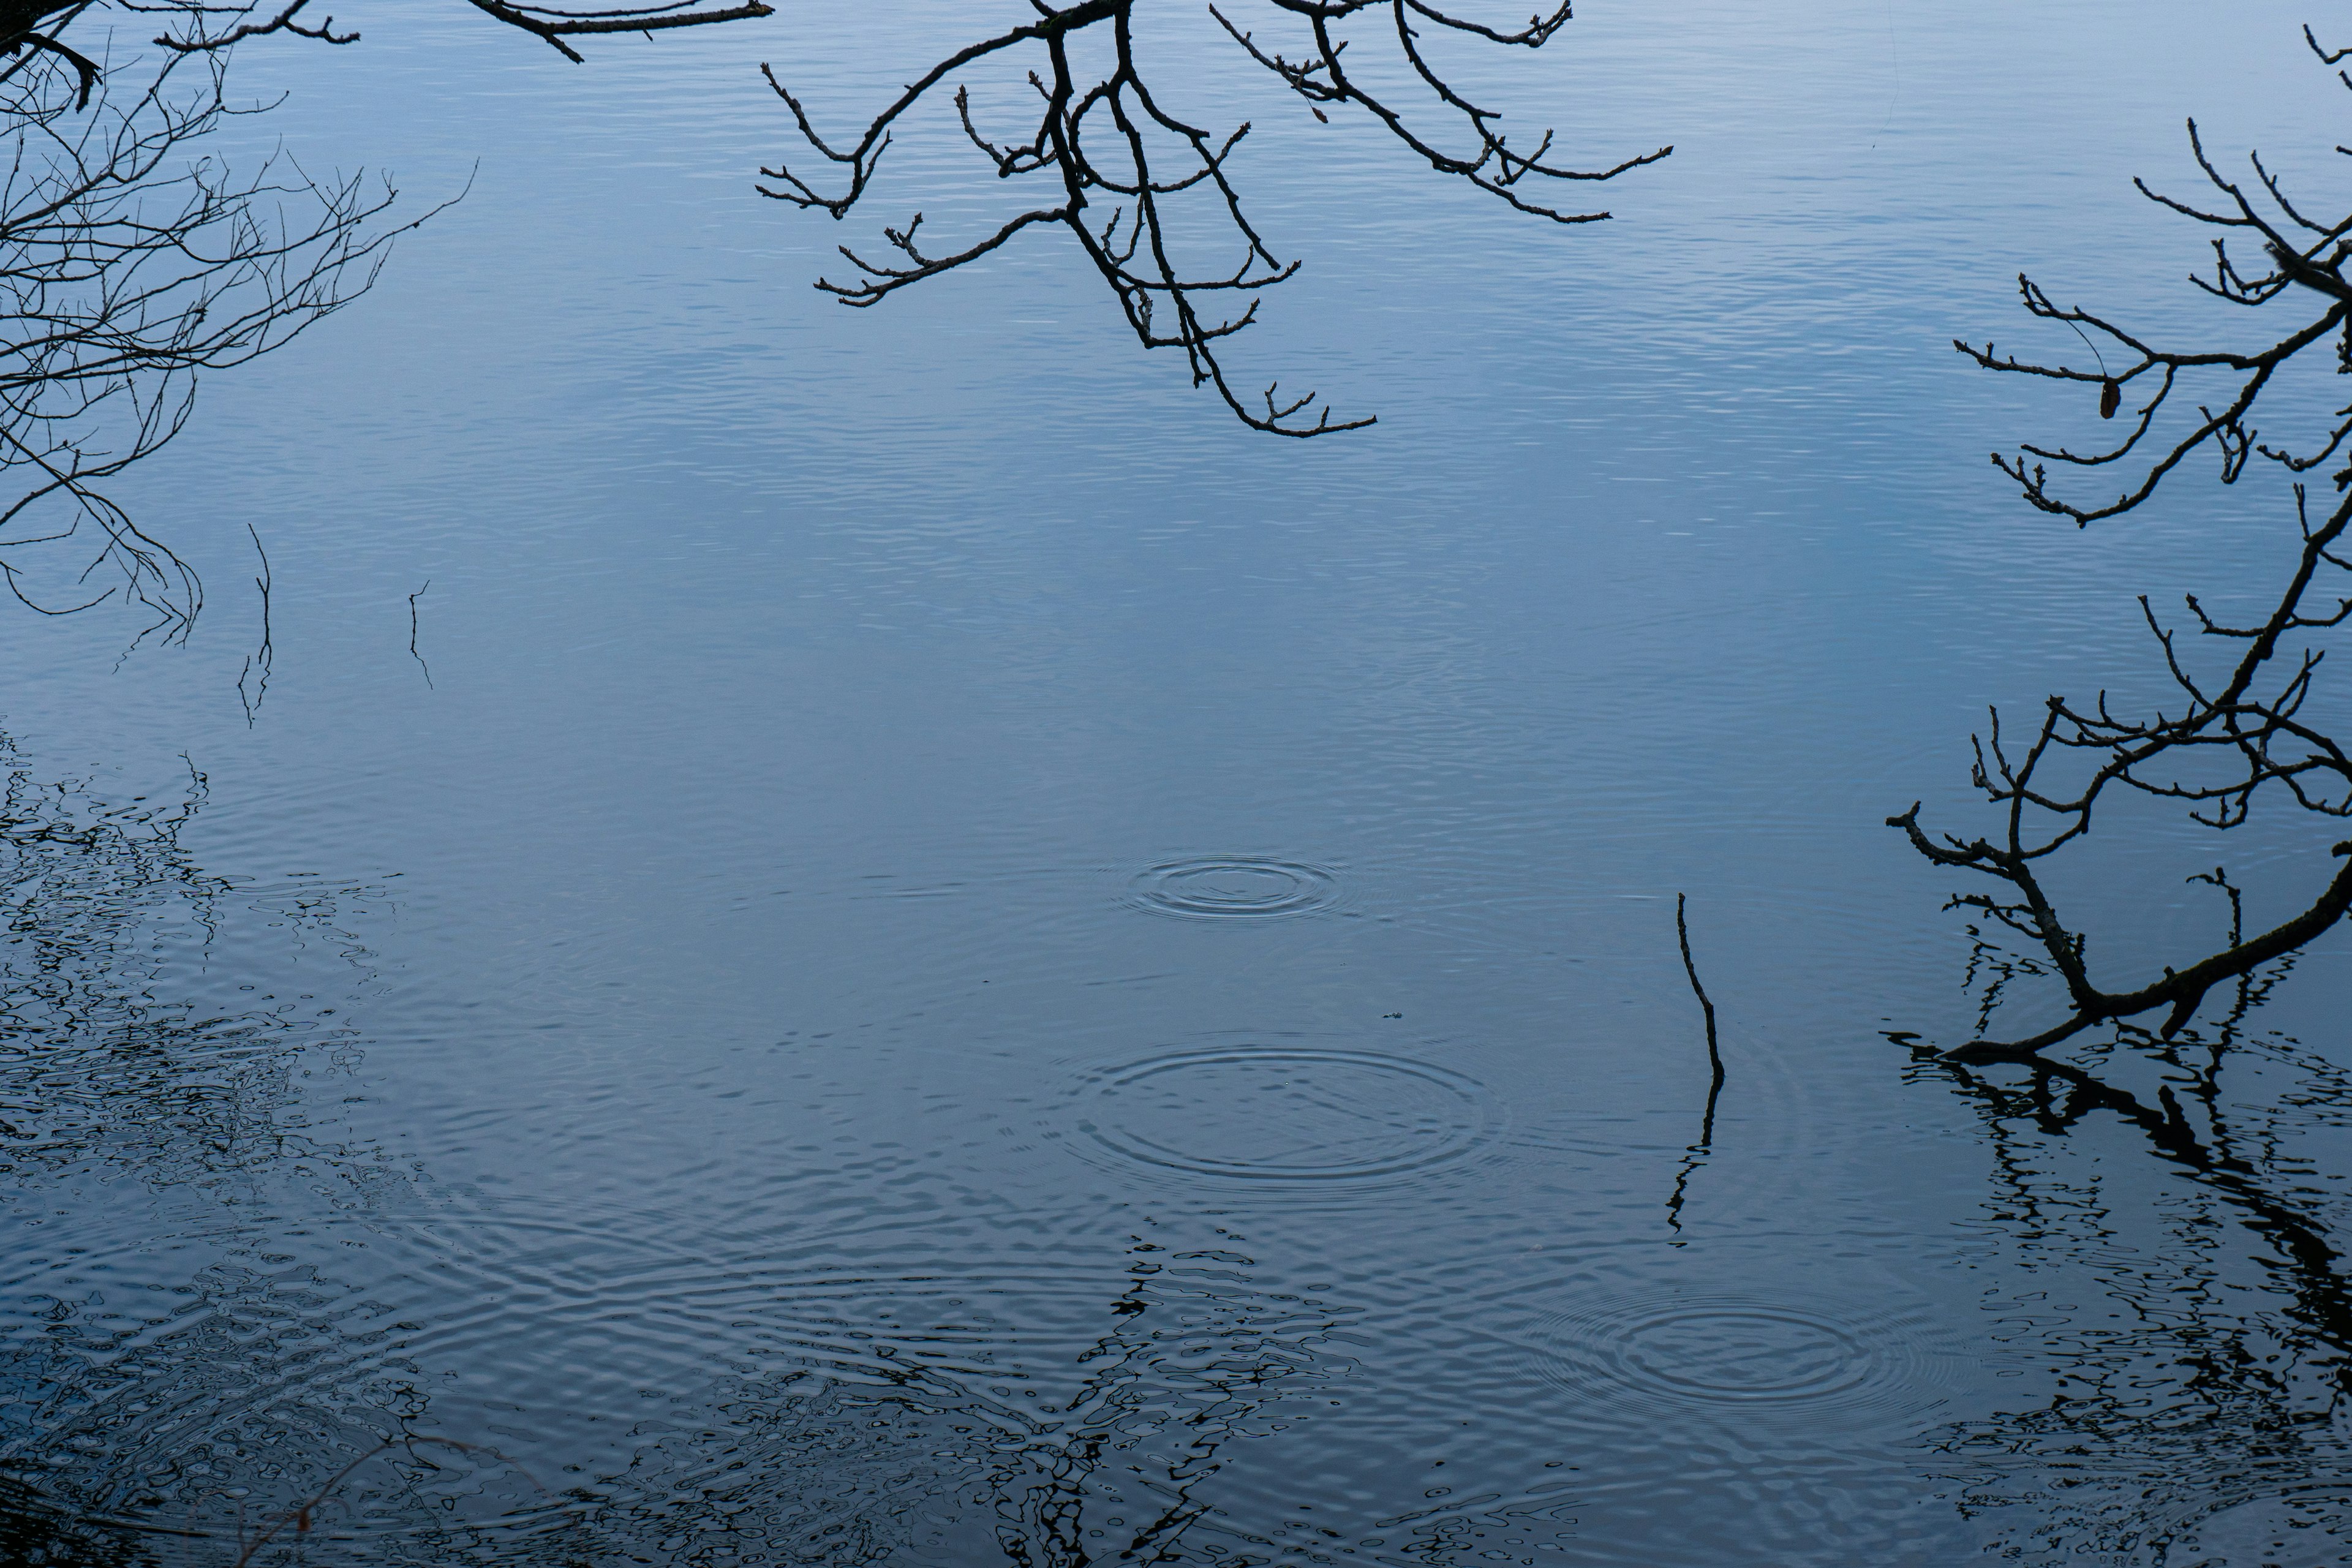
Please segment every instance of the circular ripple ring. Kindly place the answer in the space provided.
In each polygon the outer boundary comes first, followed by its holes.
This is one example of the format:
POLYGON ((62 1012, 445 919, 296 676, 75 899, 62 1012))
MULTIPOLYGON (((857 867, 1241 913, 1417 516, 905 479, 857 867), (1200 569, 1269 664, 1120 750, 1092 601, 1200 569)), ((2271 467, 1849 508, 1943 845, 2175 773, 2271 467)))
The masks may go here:
POLYGON ((1193 920, 1265 920, 1306 914, 1326 909, 1337 902, 1338 887, 1331 872, 1310 864, 1264 858, 1228 857, 1189 859, 1153 867, 1138 875, 1130 884, 1129 902, 1150 912, 1193 920))
POLYGON ((1758 1415, 1784 1411, 1813 1416, 1832 1409, 1857 1420, 1875 1415, 1898 1419, 1937 1404, 1955 1371, 1930 1325, 1898 1312, 1850 1321, 1830 1307, 1741 1297, 1674 1297, 1602 1304, 1553 1319, 1538 1337, 1538 1364, 1547 1378, 1580 1392, 1664 1412, 1706 1410, 1758 1415))
POLYGON ((1252 1183, 1347 1183, 1389 1178, 1460 1158, 1493 1136, 1498 1120, 1491 1097, 1479 1081, 1434 1064, 1377 1053, 1311 1046, 1239 1045, 1173 1052, 1087 1074, 1074 1089, 1075 1147, 1128 1163, 1252 1183))

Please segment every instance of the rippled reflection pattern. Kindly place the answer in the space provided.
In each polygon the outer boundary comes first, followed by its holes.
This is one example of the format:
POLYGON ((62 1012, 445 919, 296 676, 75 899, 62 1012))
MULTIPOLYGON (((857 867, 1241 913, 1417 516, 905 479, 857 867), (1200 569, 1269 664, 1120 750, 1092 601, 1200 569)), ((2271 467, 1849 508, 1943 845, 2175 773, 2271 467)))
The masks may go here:
POLYGON ((2158 1064, 2101 1052, 2096 1072, 1965 1068, 1923 1060, 1918 1076, 1944 1082, 1979 1115, 1997 1158, 1994 1222, 2022 1243, 2016 1258, 1981 1258, 1994 1341, 2024 1348, 2052 1373, 2052 1393, 1995 1417, 1948 1425, 1935 1435, 1966 1507, 2005 1547, 2211 1568, 2352 1562, 2352 1516, 2341 1480, 2352 1468, 2341 1413, 2352 1371, 2352 1285, 2329 1238, 2341 1226, 2343 1198, 2309 1178, 2308 1155, 2341 1146, 2352 1087, 2343 1068, 2276 1030, 2254 1029, 2278 972, 2238 984, 2233 1006, 2217 1024, 2183 1028, 2158 1064), (2151 1203, 2104 1168, 2137 1159, 2175 1177, 2151 1203))
MULTIPOLYGON (((1586 5, 1537 64, 1474 84, 1498 125, 1679 147, 1607 226, 1547 234, 1439 189, 1278 90, 1199 3, 1133 7, 1172 115, 1254 129, 1232 156, 1303 270, 1262 352, 1384 422, 1340 440, 1263 441, 1113 340, 1055 248, 1015 242, 874 312, 802 297, 835 238, 750 189, 793 123, 756 72, 768 47, 831 124, 928 66, 937 5, 875 0, 607 50, 585 71, 452 4, 394 7, 351 49, 249 38, 245 152, 400 171, 415 209, 477 183, 402 249, 373 296, 207 397, 172 461, 121 476, 134 515, 169 518, 216 592, 190 647, 127 661, 106 623, 0 616, 20 756, 0 762, 0 1563, 186 1568, 966 1568, 1128 1563, 1410 1568, 2240 1568, 2352 1561, 2345 938, 2315 944, 2261 1013, 2068 1055, 2075 1078, 1912 1058, 1902 1043, 1972 1028, 1943 886, 1875 824, 1928 788, 1986 700, 2096 687, 2145 651, 2131 595, 2249 582, 2256 476, 2121 531, 2039 529, 1983 462, 2016 431, 2103 432, 2096 384, 1985 387, 1948 345, 1997 331, 2004 353, 2079 353, 2074 334, 2011 342, 2016 268, 2148 300, 2209 257, 2153 233, 2129 177, 2168 189, 2185 112, 2238 146, 2327 148, 2343 98, 2283 6, 1725 6, 1586 5), (270 696, 250 728, 236 688, 259 626, 257 536, 274 570, 270 696), (1676 930, 1720 1018, 1720 1094, 1676 930)), ((2217 930, 2215 890, 2178 882, 2169 838, 2118 819, 2073 849, 2122 967, 2217 930)), ((895 136, 867 199, 932 237, 982 232, 1003 198, 950 112, 895 136)), ((2296 871, 2277 843, 2231 861, 2252 931, 2296 871)), ((1032 89, 982 69, 969 83, 983 133, 1032 89)), ((1391 44, 1365 37, 1348 68, 1420 93, 1391 44)))
POLYGON ((2233 1568, 2242 1563, 2262 1568, 2336 1568, 2346 1561, 2347 1541, 2352 1541, 2352 1499, 2342 1489, 2315 1487, 2291 1495, 2222 1502, 2179 1530, 2169 1561, 2189 1568, 2233 1568))
MULTIPOLYGON (((599 1529, 610 1539, 656 1542, 668 1561, 709 1564, 735 1560, 831 1565, 903 1561, 1016 1563, 1070 1568, 1107 1556, 1148 1561, 1228 1560, 1245 1542, 1202 1492, 1247 1442, 1315 1420, 1315 1392, 1350 1363, 1336 1344, 1354 1315, 1327 1301, 1257 1289, 1251 1258, 1225 1248, 1171 1251, 1140 1237, 1096 1304, 1097 1331, 1053 1359, 1029 1366, 975 1362, 969 1336, 925 1332, 920 1310, 897 1343, 874 1342, 852 1359, 815 1342, 782 1352, 770 1373, 732 1384, 714 1404, 714 1424, 658 1440, 597 1495, 599 1529)), ((934 1300, 932 1313, 965 1303, 938 1297, 936 1281, 874 1279, 865 1287, 877 1301, 934 1300)))

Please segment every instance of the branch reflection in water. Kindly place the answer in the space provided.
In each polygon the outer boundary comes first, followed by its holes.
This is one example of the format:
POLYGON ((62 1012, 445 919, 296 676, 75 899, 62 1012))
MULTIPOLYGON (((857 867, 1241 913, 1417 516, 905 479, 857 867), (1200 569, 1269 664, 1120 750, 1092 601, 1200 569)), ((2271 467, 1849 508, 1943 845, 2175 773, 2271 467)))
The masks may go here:
POLYGON ((132 1561, 132 1536, 220 1537, 224 1488, 236 1492, 238 1461, 297 1474, 332 1462, 340 1442, 331 1421, 303 1422, 273 1391, 264 1360, 275 1321, 300 1320, 304 1284, 240 1266, 212 1266, 147 1298, 138 1255, 99 1244, 76 1215, 124 1184, 165 1195, 194 1228, 219 1230, 260 1182, 292 1179, 353 1200, 390 1174, 360 1152, 315 1137, 292 1107, 298 1062, 334 1072, 356 1045, 341 1008, 312 994, 257 994, 233 1007, 193 993, 229 911, 257 913, 300 950, 316 950, 345 987, 370 984, 372 956, 352 924, 377 901, 372 890, 299 880, 273 889, 241 889, 200 868, 181 846, 182 834, 206 802, 205 780, 192 770, 182 790, 116 801, 79 784, 46 782, 0 737, 0 886, 5 886, 5 943, 0 943, 0 1156, 16 1238, 1 1343, 0 1451, 14 1478, 4 1511, 27 1561, 132 1561))
MULTIPOLYGON (((739 1551, 769 1552, 776 1562, 852 1564, 899 1560, 911 1549, 928 1560, 1009 1562, 1025 1568, 1074 1568, 1097 1561, 1262 1561, 1266 1541, 1213 1505, 1202 1488, 1239 1458, 1234 1447, 1309 1420, 1308 1400, 1350 1363, 1334 1349, 1356 1314, 1309 1297, 1269 1294, 1254 1281, 1258 1266, 1229 1234, 1221 1247, 1171 1250, 1146 1237, 1134 1237, 1119 1292, 1104 1303, 1108 1327, 1060 1366, 988 1367, 910 1330, 874 1364, 803 1348, 797 1366, 741 1384, 719 1400, 719 1422, 698 1436, 656 1447, 607 1489, 598 1528, 606 1540, 671 1536, 688 1545, 675 1561, 709 1563, 739 1551)), ((935 1280, 866 1281, 883 1293, 935 1280)))
MULTIPOLYGON (((297 942, 326 949, 348 989, 371 985, 373 955, 355 927, 381 900, 368 888, 240 889, 200 868, 179 841, 206 800, 201 774, 181 794, 116 804, 81 786, 46 784, 11 753, 0 817, 8 935, 0 1029, 0 1122, 12 1209, 35 1237, 14 1258, 0 1343, 0 1540, 26 1564, 445 1563, 487 1551, 512 1562, 608 1561, 681 1535, 696 1544, 668 1560, 715 1563, 749 1549, 788 1562, 867 1563, 940 1538, 1019 1563, 1072 1565, 1094 1560, 1108 1531, 1145 1561, 1172 1555, 1186 1538, 1229 1535, 1198 1489, 1229 1462, 1234 1444, 1298 1423, 1305 1398, 1335 1367, 1328 1342, 1352 1315, 1324 1301, 1263 1291, 1237 1237, 1177 1250, 1136 1236, 1097 1337, 1061 1369, 976 1361, 910 1326, 893 1342, 841 1357, 823 1333, 803 1336, 782 1363, 720 1391, 692 1430, 648 1441, 612 1481, 551 1490, 485 1433, 438 1430, 425 1364, 402 1350, 416 1323, 393 1324, 367 1289, 277 1254, 276 1194, 289 1185, 373 1228, 412 1206, 418 1177, 373 1148, 323 1136, 306 1124, 295 1073, 352 1066, 359 1042, 346 1006, 268 994, 234 1011, 173 991, 205 968, 230 912, 255 905, 297 942), (39 1231, 90 1187, 135 1182, 167 1213, 132 1253, 91 1247, 79 1226, 45 1244, 39 1231), (184 1276, 171 1258, 218 1254, 184 1276)), ((939 1281, 879 1277, 825 1285, 903 1304, 939 1281)))
POLYGON ((2346 1129, 2352 1081, 2336 1064, 2284 1037, 2243 1027, 2281 970, 2242 981, 2232 1010, 2215 1026, 2182 1030, 2169 1042, 2138 1031, 2084 1067, 2050 1060, 1977 1066, 1914 1045, 1916 1080, 1944 1083, 1975 1110, 1993 1152, 1997 1197, 1988 1209, 2010 1239, 1982 1268, 2005 1282, 1987 1294, 2001 1339, 2058 1374, 2047 1403, 1946 1430, 1937 1446, 1956 1460, 1963 1510, 1984 1518, 2014 1546, 2192 1563, 2322 1564, 2352 1551, 2352 1461, 2337 1417, 2352 1387, 2352 1290, 2336 1239, 2346 1207, 2311 1163, 2315 1146, 2346 1129), (2135 1145, 2175 1179, 2150 1189, 2110 1166, 2135 1145), (2067 1300, 2090 1293, 2117 1309, 2092 1321, 2067 1300))

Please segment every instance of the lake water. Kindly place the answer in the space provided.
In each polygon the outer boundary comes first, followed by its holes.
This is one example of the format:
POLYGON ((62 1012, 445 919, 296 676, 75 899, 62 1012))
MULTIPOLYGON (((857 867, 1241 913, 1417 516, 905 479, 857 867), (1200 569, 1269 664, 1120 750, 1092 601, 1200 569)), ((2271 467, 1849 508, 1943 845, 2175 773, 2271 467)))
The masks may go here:
MULTIPOLYGON (((232 144, 396 174, 408 211, 470 191, 399 247, 375 291, 275 357, 206 383, 195 425, 116 493, 204 572, 212 598, 190 646, 123 654, 128 621, 2 616, 14 753, 0 1411, 15 1561, 210 1563, 1381 1563, 2321 1565, 2352 1554, 2345 1298, 2276 1223, 2111 1114, 2021 1116, 1886 1037, 1970 1037, 1969 933, 1885 816, 1974 821, 1967 746, 1988 702, 2153 687, 2135 594, 2261 594, 2294 538, 2277 486, 2186 473, 2163 509, 2082 533, 2029 512, 1984 455, 2053 428, 2095 430, 2089 404, 1969 370, 1952 338, 2065 353, 2014 307, 2017 272, 2160 328, 2212 331, 2184 282, 2206 239, 2134 195, 2131 175, 2188 186, 2183 116, 2336 197, 2346 98, 2280 5, 1593 5, 1541 53, 1477 60, 1465 79, 1595 163, 1673 142, 1673 158, 1601 189, 1613 223, 1559 230, 1442 178, 1345 113, 1320 126, 1185 3, 1146 7, 1158 89, 1198 121, 1255 125, 1238 175, 1272 246, 1306 262, 1231 357, 1381 423, 1305 444, 1253 434, 1131 338, 1072 247, 1043 235, 861 312, 809 287, 884 223, 976 224, 1007 197, 941 118, 912 131, 845 224, 759 197, 751 177, 794 141, 762 59, 843 127, 1008 7, 892 1, 595 46, 584 67, 453 5, 387 6, 353 48, 247 45, 244 88, 290 96, 232 144), (1675 942, 1676 894, 1721 1025, 1726 1081, 1706 1145, 1706 1039, 1675 942), (269 551, 273 677, 250 724, 236 683, 261 628, 250 525, 269 551)), ((2313 1236, 2346 1221, 2347 940, 2336 931, 2248 1014, 2199 1120, 2313 1236)), ((2157 810, 2105 823, 2064 876, 2120 970, 2221 945, 2220 900, 2181 879, 2224 854, 2264 925, 2312 880, 2312 834, 2289 821, 2222 842, 2157 810)), ((2195 1100, 2198 1068, 2092 1050, 2118 1084, 2195 1100)))

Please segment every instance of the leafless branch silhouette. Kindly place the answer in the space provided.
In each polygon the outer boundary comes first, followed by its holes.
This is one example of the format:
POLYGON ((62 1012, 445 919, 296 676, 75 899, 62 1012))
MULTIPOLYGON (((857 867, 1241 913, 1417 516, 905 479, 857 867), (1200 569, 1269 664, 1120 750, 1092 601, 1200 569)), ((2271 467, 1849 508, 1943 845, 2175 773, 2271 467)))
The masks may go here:
MULTIPOLYGON (((2192 594, 2185 606, 2199 636, 2233 651, 2218 668, 2203 671, 2144 595, 2139 602, 2179 705, 2147 713, 2117 712, 2104 691, 2090 704, 2051 696, 2039 721, 2021 741, 2006 732, 1997 710, 1978 743, 1973 780, 2003 817, 1990 836, 1931 835, 1918 824, 1919 805, 1887 820, 1934 864, 1980 873, 2003 885, 1998 892, 1961 894, 1953 901, 2036 943, 2066 993, 2063 1020, 2016 1042, 1974 1041, 1952 1054, 1965 1061, 2026 1058, 2094 1026, 2163 1010, 2158 1038, 2169 1039, 2194 1016, 2209 992, 2294 952, 2337 923, 2352 907, 2352 838, 2332 843, 2336 867, 2295 914, 2260 934, 2243 935, 2238 893, 2221 871, 2196 876, 2230 895, 2233 932, 2226 947, 2120 988, 2094 980, 2085 936, 2061 913, 2043 879, 2042 862, 2088 833, 2102 804, 2118 791, 2181 804, 2196 821, 2223 831, 2244 825, 2260 799, 2283 797, 2323 820, 2352 818, 2352 756, 2318 725, 2311 701, 2329 635, 2352 619, 2352 557, 2342 545, 2352 519, 2352 468, 2331 476, 2339 499, 2323 511, 2297 484, 2293 487, 2299 540, 2291 568, 2266 612, 2238 620, 2217 617, 2192 594)), ((2115 415, 2126 386, 2150 377, 2153 390, 2120 446, 2084 457, 2064 447, 2025 447, 2017 459, 1993 458, 2037 508, 2085 524, 2140 507, 2189 453, 2210 442, 2221 453, 2222 482, 2234 484, 2257 453, 2298 475, 2321 465, 2352 433, 2348 410, 2305 456, 2262 444, 2247 419, 2281 365, 2352 321, 2352 215, 2326 225, 2306 218, 2255 155, 2253 192, 2226 177, 2190 126, 2195 162, 2222 199, 2204 209, 2139 187, 2161 206, 2225 230, 2251 230, 2270 259, 2268 271, 2242 272, 2220 237, 2214 278, 2193 282, 2231 305, 2285 312, 2292 329, 2253 353, 2158 348, 2095 311, 2057 308, 2031 279, 2021 282, 2029 313, 2100 334, 2138 358, 2116 376, 1957 346, 1988 369, 2100 385, 2102 416, 2115 415), (2235 388, 2218 414, 2202 405, 2193 427, 2177 439, 2147 439, 2182 371, 2224 369, 2235 388), (2048 461, 2089 468, 2127 463, 2137 480, 2111 503, 2081 506, 2052 491, 2048 461)), ((2352 337, 2336 353, 2336 371, 2352 374, 2352 337)))
MULTIPOLYGON (((1339 419, 1316 393, 1286 396, 1276 384, 1246 392, 1227 374, 1220 344, 1255 321, 1263 290, 1294 277, 1300 263, 1281 258, 1244 209, 1232 163, 1251 126, 1218 132, 1178 117, 1149 84, 1132 26, 1136 0, 1081 0, 1058 7, 1033 0, 1038 19, 974 41, 940 58, 869 121, 854 142, 837 145, 819 132, 803 100, 771 66, 761 69, 793 115, 804 145, 846 181, 822 186, 789 160, 763 169, 763 195, 843 219, 866 195, 896 130, 968 67, 1015 52, 1036 61, 1027 73, 1037 117, 1003 141, 979 125, 967 87, 955 85, 952 100, 964 132, 1003 181, 1036 179, 1041 198, 977 237, 934 248, 919 237, 922 216, 882 231, 887 256, 839 247, 854 272, 816 285, 850 307, 871 307, 900 289, 982 259, 1031 228, 1065 228, 1105 282, 1141 345, 1181 351, 1196 386, 1206 384, 1251 428, 1305 437, 1372 424, 1371 416, 1339 419), (1225 261, 1193 263, 1179 239, 1204 217, 1224 235, 1225 261)), ((1517 142, 1502 128, 1502 115, 1455 90, 1430 53, 1425 34, 1451 34, 1507 47, 1539 48, 1570 19, 1566 4, 1517 27, 1494 27, 1420 0, 1265 0, 1304 35, 1296 58, 1213 6, 1213 17, 1247 54, 1327 120, 1327 107, 1356 106, 1438 172, 1465 180, 1520 211, 1567 226, 1607 219, 1608 212, 1573 210, 1548 193, 1558 187, 1603 181, 1669 155, 1670 146, 1588 171, 1552 162, 1552 132, 1517 142), (1389 33, 1426 100, 1409 107, 1374 91, 1342 62, 1360 26, 1389 33)))
MULTIPOLYGON (((150 613, 139 637, 184 637, 204 601, 194 569, 106 493, 106 482, 170 442, 188 422, 199 373, 236 365, 276 349, 369 289, 394 237, 434 215, 384 223, 397 193, 357 176, 315 181, 284 153, 238 172, 197 145, 233 116, 263 111, 232 107, 224 86, 231 47, 276 33, 343 45, 359 37, 307 11, 311 0, 253 5, 116 0, 119 8, 164 18, 156 53, 112 58, 108 44, 63 37, 92 9, 91 0, 0 2, 0 574, 18 599, 43 614, 69 614, 120 596, 150 613)), ((717 24, 771 14, 759 1, 716 8, 675 4, 574 12, 490 0, 470 1, 497 20, 539 36, 576 61, 570 37, 717 24)))
MULTIPOLYGON (((2342 411, 2316 444, 2302 451, 2263 444, 2248 418, 2280 371, 2313 346, 2336 337, 2352 316, 2352 214, 2325 222, 2308 216, 2257 153, 2248 155, 2251 178, 2231 179, 2210 154, 2193 118, 2187 125, 2191 156, 2209 188, 2203 205, 2167 195, 2137 180, 2136 188, 2161 207, 2221 231, 2212 239, 2213 272, 2189 280, 2210 298, 2249 310, 2272 307, 2287 319, 2263 347, 2243 350, 2163 346, 2108 316, 2077 307, 2061 307, 2028 276, 2018 279, 2022 300, 2031 316, 2068 325, 2093 347, 2098 369, 2028 361, 1955 340, 1956 350, 1989 370, 2098 386, 2102 418, 2130 415, 2123 441, 2100 450, 2021 444, 2015 458, 1993 453, 1990 461, 2020 483, 2030 504, 2084 525, 2142 505, 2189 455, 2209 444, 2218 452, 2223 483, 2234 483, 2256 454, 2298 475, 2326 463, 2352 434, 2352 407, 2342 411), (2074 500, 2054 491, 2051 463, 2063 465, 2058 473, 2120 465, 2134 477, 2110 501, 2074 500), (2214 373, 2223 379, 2226 395, 2199 406, 2184 432, 2158 434, 2160 418, 2186 374, 2214 373), (2229 248, 2233 238, 2254 247, 2262 260, 2245 267, 2229 248), (2096 345, 2118 346, 2125 369, 2110 371, 2096 345)), ((2345 58, 2324 49, 2307 27, 2305 40, 2324 63, 2345 58)), ((2336 343, 2338 369, 2352 368, 2352 338, 2336 343)))
POLYGON ((0 190, 0 480, 16 488, 0 501, 0 572, 17 598, 45 614, 67 614, 121 595, 152 613, 145 631, 184 637, 203 600, 196 573, 104 493, 104 482, 168 443, 187 423, 199 373, 240 364, 280 346, 367 289, 394 236, 417 224, 380 225, 397 193, 355 177, 317 183, 283 155, 240 174, 194 146, 231 116, 221 56, 166 56, 142 75, 108 78, 87 111, 80 107, 87 84, 47 55, 0 77, 0 122, 6 139, 0 190), (45 592, 32 558, 71 551, 62 579, 45 592))
MULTIPOLYGON (((651 32, 751 19, 772 15, 772 7, 760 0, 723 6, 697 6, 691 0, 576 11, 499 0, 467 0, 475 8, 503 24, 541 38, 572 62, 582 63, 584 58, 566 39, 583 36, 651 32)), ((321 16, 315 26, 299 20, 311 0, 292 0, 280 7, 272 0, 262 3, 215 5, 200 0, 163 0, 155 5, 131 2, 128 9, 176 14, 181 24, 177 31, 168 30, 154 40, 169 49, 184 52, 218 51, 248 38, 285 33, 338 46, 357 42, 358 32, 336 33, 332 16, 321 16)))

